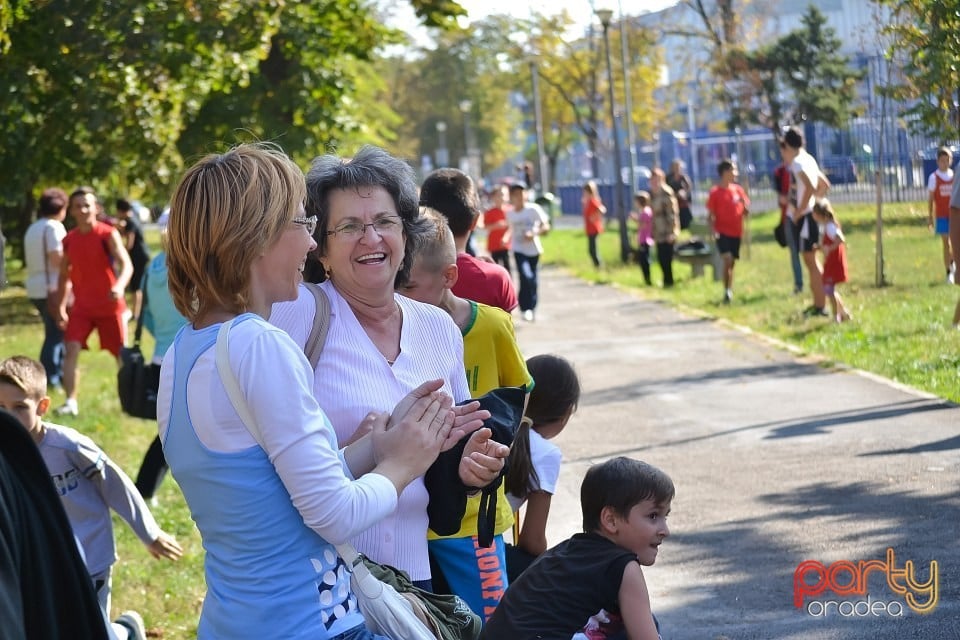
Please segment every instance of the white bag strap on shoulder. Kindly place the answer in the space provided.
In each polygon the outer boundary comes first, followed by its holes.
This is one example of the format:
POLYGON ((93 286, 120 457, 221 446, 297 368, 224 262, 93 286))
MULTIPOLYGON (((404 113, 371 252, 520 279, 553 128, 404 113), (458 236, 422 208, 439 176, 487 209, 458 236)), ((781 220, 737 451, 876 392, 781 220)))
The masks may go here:
MULTIPOLYGON (((223 323, 218 332, 215 349, 216 365, 222 383, 233 407, 250 432, 263 447, 259 433, 235 375, 229 363, 229 333, 234 319, 223 323)), ((361 556, 350 543, 335 545, 337 551, 354 575, 354 587, 362 590, 367 597, 374 598, 379 597, 384 584, 374 577, 363 563, 361 556)), ((318 316, 320 316, 319 299, 318 297, 318 316)), ((324 301, 327 296, 321 291, 324 301)), ((328 313, 325 319, 330 319, 328 313)), ((322 339, 319 343, 322 349, 322 339)))
POLYGON ((238 382, 229 362, 229 335, 232 324, 236 318, 223 322, 218 332, 215 348, 215 359, 219 376, 233 407, 250 433, 262 448, 264 445, 262 437, 243 395, 238 382))
POLYGON ((331 312, 330 302, 325 292, 319 285, 311 283, 304 283, 305 287, 313 295, 316 307, 313 326, 304 346, 304 352, 313 370, 316 370, 318 361, 324 347, 327 332, 330 324, 331 312))

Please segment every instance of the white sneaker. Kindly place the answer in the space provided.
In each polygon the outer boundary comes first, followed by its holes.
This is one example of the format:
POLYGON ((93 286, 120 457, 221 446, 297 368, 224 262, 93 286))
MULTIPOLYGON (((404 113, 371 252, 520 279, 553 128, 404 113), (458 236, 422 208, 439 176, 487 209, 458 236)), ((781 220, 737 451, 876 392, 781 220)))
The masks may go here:
POLYGON ((527 322, 533 322, 534 320, 534 311, 529 309, 524 311, 522 315, 523 319, 527 322))
POLYGON ((114 622, 128 630, 128 640, 146 640, 146 632, 144 622, 140 614, 135 611, 124 611, 114 622))
POLYGON ((75 417, 79 415, 77 399, 68 398, 63 405, 56 409, 54 413, 59 416, 63 416, 67 415, 75 417))

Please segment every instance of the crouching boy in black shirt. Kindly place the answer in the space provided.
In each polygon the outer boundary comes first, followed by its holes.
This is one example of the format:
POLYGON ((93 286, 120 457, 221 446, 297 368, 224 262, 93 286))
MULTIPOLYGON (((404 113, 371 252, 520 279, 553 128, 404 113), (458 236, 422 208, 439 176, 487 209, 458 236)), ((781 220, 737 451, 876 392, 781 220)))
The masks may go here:
POLYGON ((625 457, 618 457, 588 469, 581 487, 581 503, 584 533, 578 534, 547 551, 510 586, 493 614, 484 627, 480 640, 511 639, 569 640, 573 638, 602 638, 627 637, 631 640, 659 640, 658 629, 651 611, 648 590, 640 567, 654 565, 659 546, 669 534, 666 520, 675 491, 670 477, 651 465, 625 457))

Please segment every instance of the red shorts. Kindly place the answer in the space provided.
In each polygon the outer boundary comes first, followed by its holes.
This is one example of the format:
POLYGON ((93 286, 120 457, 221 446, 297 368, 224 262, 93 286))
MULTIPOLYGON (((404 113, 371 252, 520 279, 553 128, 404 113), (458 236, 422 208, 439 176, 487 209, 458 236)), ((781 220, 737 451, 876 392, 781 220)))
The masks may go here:
POLYGON ((84 350, 88 348, 87 339, 95 328, 99 337, 101 350, 106 350, 118 357, 122 346, 124 346, 126 338, 126 325, 123 319, 123 310, 119 310, 116 314, 92 317, 79 314, 74 311, 70 313, 64 336, 64 342, 80 342, 84 350))

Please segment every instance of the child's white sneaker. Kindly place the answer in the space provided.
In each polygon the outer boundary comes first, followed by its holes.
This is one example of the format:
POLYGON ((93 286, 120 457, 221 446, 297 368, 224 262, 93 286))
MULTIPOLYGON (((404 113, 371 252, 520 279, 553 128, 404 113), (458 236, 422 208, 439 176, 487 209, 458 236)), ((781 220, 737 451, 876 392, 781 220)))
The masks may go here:
POLYGON ((115 620, 115 624, 122 626, 128 631, 127 640, 146 640, 146 632, 144 622, 140 614, 135 611, 125 611, 115 620))
POLYGON ((79 415, 78 404, 76 399, 72 398, 68 398, 64 403, 64 404, 55 410, 55 414, 59 416, 73 416, 75 417, 79 415))

